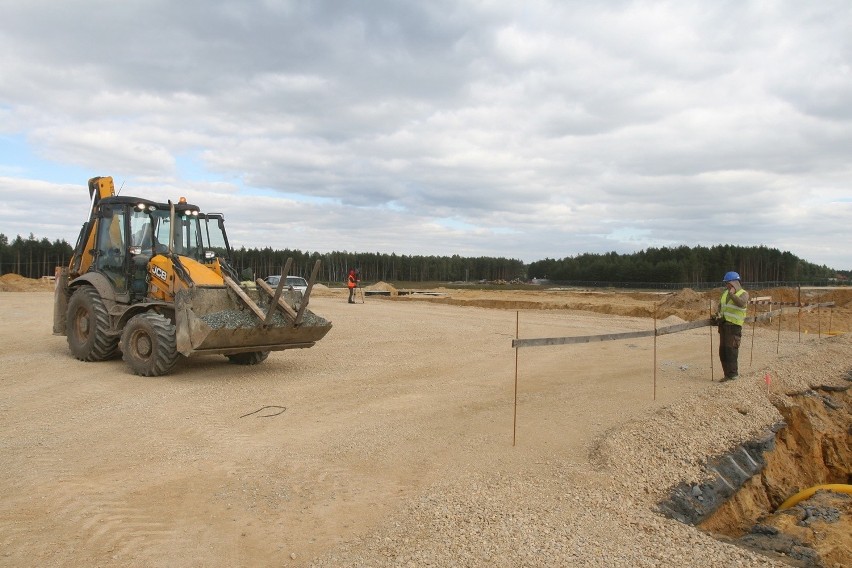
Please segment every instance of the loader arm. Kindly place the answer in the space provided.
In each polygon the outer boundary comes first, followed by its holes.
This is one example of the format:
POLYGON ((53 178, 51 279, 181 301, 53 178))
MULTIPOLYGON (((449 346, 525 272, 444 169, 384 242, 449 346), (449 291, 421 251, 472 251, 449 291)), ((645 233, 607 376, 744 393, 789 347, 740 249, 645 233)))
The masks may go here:
POLYGON ((95 230, 97 226, 96 212, 98 203, 103 199, 114 196, 114 185, 112 177, 105 177, 94 177, 88 180, 88 188, 90 196, 90 203, 87 220, 83 225, 69 263, 69 271, 72 276, 76 276, 88 270, 94 259, 93 254, 95 239, 95 230))

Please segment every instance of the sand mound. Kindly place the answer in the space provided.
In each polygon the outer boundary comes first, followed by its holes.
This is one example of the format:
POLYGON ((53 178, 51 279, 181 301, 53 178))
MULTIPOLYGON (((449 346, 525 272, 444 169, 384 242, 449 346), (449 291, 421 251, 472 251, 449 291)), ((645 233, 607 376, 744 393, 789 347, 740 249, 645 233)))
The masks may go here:
MULTIPOLYGON (((779 302, 791 304, 798 302, 800 297, 798 289, 793 288, 774 288, 766 290, 749 290, 750 298, 765 297, 771 297, 773 302, 779 302)), ((807 304, 807 298, 804 293, 802 296, 802 302, 807 304)))
POLYGON ((12 273, 8 273, 0 276, 0 291, 5 292, 39 292, 52 289, 53 283, 47 280, 35 279, 28 278, 12 273))
POLYGON ((393 286, 383 281, 380 281, 363 289, 370 291, 383 291, 390 292, 393 294, 397 293, 397 289, 393 286))
POLYGON ((664 326, 676 325, 678 324, 685 323, 687 321, 675 315, 670 315, 664 319, 659 321, 659 325, 664 326))
POLYGON ((708 297, 689 288, 686 288, 666 298, 661 304, 662 307, 673 309, 696 310, 706 310, 709 308, 708 297))
POLYGON ((761 290, 749 291, 751 298, 770 296, 773 302, 781 302, 787 304, 794 304, 800 301, 804 304, 809 304, 829 302, 834 302, 837 308, 852 306, 852 288, 846 287, 839 287, 832 289, 814 289, 802 288, 801 290, 794 288, 776 288, 761 290))
POLYGON ((341 292, 341 288, 334 288, 327 285, 316 282, 312 289, 312 295, 320 297, 324 297, 335 296, 341 292))
POLYGON ((825 302, 834 301, 837 307, 848 307, 852 306, 852 288, 840 288, 828 292, 818 299, 821 302, 825 302))

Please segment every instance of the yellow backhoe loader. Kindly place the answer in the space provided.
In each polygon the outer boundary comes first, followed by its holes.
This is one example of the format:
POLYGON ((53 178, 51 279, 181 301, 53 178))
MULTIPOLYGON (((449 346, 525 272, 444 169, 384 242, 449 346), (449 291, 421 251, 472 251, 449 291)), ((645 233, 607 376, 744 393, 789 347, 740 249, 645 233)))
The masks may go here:
POLYGON ((90 216, 81 229, 70 264, 59 271, 55 292, 53 333, 66 336, 71 353, 80 361, 100 361, 116 357, 120 351, 133 373, 144 376, 167 375, 181 355, 222 354, 235 364, 254 365, 266 359, 270 351, 311 347, 328 333, 332 323, 306 309, 320 264, 316 261, 305 292, 288 289, 284 282, 292 264, 289 258, 275 289, 259 278, 255 288, 242 284, 230 261, 230 248, 221 213, 204 213, 181 197, 177 202, 160 203, 141 198, 115 195, 112 177, 96 177, 89 180, 90 216))

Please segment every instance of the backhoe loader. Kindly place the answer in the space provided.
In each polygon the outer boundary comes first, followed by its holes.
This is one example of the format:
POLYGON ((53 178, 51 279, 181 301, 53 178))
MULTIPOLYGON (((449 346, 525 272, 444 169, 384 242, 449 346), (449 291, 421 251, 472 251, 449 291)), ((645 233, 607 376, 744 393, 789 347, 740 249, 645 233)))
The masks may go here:
POLYGON ((222 354, 235 364, 251 365, 263 362, 271 351, 311 347, 328 333, 332 323, 306 309, 320 264, 317 260, 304 293, 290 289, 284 284, 293 259, 288 259, 276 288, 259 279, 254 287, 242 283, 233 266, 222 213, 204 213, 181 197, 177 202, 161 203, 142 198, 116 195, 112 177, 96 177, 89 180, 90 214, 82 227, 69 265, 58 270, 55 289, 53 333, 66 336, 72 355, 82 361, 103 361, 121 355, 133 373, 144 376, 166 375, 183 355, 222 354))

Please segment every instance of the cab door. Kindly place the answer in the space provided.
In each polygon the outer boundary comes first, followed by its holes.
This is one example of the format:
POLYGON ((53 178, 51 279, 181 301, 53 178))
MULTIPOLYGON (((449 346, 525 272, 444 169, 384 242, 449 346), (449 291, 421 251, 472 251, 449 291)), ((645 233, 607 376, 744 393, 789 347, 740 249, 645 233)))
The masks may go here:
POLYGON ((114 285, 116 292, 126 292, 128 284, 128 247, 125 207, 116 205, 101 205, 99 213, 99 218, 94 253, 94 263, 96 270, 108 278, 114 285))

